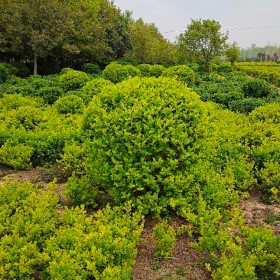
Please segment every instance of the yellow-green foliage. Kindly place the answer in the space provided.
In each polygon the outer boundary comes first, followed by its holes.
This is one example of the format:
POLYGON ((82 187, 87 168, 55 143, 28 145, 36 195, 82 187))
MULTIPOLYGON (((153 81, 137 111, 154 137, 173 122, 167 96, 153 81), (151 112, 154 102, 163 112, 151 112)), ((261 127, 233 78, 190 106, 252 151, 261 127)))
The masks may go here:
POLYGON ((62 74, 59 78, 59 84, 65 92, 82 88, 90 79, 90 78, 87 74, 83 72, 70 69, 66 72, 62 74))
POLYGON ((136 76, 140 76, 141 74, 141 72, 135 67, 131 65, 122 65, 115 62, 114 62, 112 63, 111 63, 104 69, 102 74, 104 79, 105 79, 109 80, 114 83, 118 83, 127 79, 132 78, 136 76))
POLYGON ((176 77, 180 81, 186 85, 189 86, 193 85, 195 80, 195 74, 193 70, 189 67, 185 65, 180 65, 176 66, 170 67, 165 70, 164 71, 162 75, 166 77, 176 77))
MULTIPOLYGON (((59 158, 65 144, 65 141, 77 134, 77 125, 79 122, 78 117, 72 116, 64 116, 60 114, 52 107, 48 106, 44 106, 42 98, 24 97, 19 94, 11 94, 5 95, 0 99, 0 155, 0 164, 10 167, 19 169, 23 169, 31 166, 42 165, 54 162, 55 160, 59 158)), ((75 109, 78 104, 77 102, 72 103, 75 109)), ((81 102, 81 98, 77 97, 81 102)))
POLYGON ((85 113, 83 125, 83 132, 87 146, 86 150, 87 156, 85 160, 86 171, 96 183, 107 187, 106 189, 118 203, 131 199, 135 208, 146 213, 151 212, 158 214, 170 206, 186 204, 191 198, 191 193, 196 192, 191 185, 193 179, 191 172, 192 166, 196 161, 197 153, 203 133, 204 106, 196 94, 192 92, 181 83, 169 78, 134 78, 119 84, 95 97, 85 113))
POLYGON ((280 65, 277 63, 270 63, 272 62, 266 63, 261 62, 259 63, 237 63, 236 66, 239 69, 244 71, 250 75, 263 79, 269 82, 278 86, 280 86, 280 71, 279 73, 280 65))
POLYGON ((176 237, 176 232, 174 228, 167 223, 167 221, 162 221, 153 228, 153 236, 155 245, 154 252, 155 253, 153 253, 155 257, 162 257, 164 258, 172 256, 172 251, 175 245, 176 237))
POLYGON ((97 95, 98 94, 107 87, 113 86, 113 84, 111 81, 100 78, 98 79, 94 79, 86 83, 85 86, 82 87, 81 92, 81 96, 86 104, 87 104, 92 100, 93 96, 97 95))
POLYGON ((244 220, 240 211, 236 206, 227 209, 224 213, 210 204, 207 204, 201 196, 198 205, 198 212, 197 216, 192 218, 192 222, 196 224, 196 231, 200 234, 198 243, 192 244, 197 248, 209 251, 211 257, 206 265, 207 269, 212 272, 213 279, 218 280, 245 279, 249 280, 256 279, 278 279, 280 272, 279 268, 280 246, 280 237, 273 234, 272 230, 265 228, 249 228, 244 225, 244 220), (265 278, 268 276, 273 278, 265 278))
POLYGON ((84 103, 82 98, 76 95, 67 95, 65 96, 60 98, 54 103, 54 107, 56 108, 59 113, 64 114, 73 114, 82 113, 84 109, 84 103))
POLYGON ((34 279, 34 274, 41 279, 78 279, 85 280, 90 278, 97 279, 131 279, 132 266, 138 253, 136 248, 143 226, 141 214, 130 214, 128 206, 125 212, 119 208, 112 209, 108 207, 95 213, 92 217, 87 215, 83 207, 78 207, 74 209, 59 209, 58 198, 55 193, 56 185, 51 185, 46 189, 42 190, 29 183, 20 184, 16 182, 11 183, 7 181, 0 186, 0 279, 34 279))

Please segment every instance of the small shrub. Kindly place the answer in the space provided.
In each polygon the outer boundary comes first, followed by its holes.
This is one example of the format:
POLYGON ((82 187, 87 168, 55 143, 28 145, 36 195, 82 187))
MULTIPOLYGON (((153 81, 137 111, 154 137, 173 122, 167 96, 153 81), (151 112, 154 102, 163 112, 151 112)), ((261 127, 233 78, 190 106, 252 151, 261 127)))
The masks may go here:
POLYGON ((165 221, 163 221, 155 226, 153 229, 153 236, 155 243, 154 256, 157 257, 161 257, 166 258, 172 256, 172 251, 175 245, 176 237, 176 230, 165 221))
POLYGON ((161 65, 155 64, 156 65, 151 65, 150 70, 150 75, 151 77, 155 77, 157 78, 161 76, 166 68, 165 67, 161 65))
POLYGON ((267 97, 271 92, 272 88, 270 84, 267 82, 261 79, 253 79, 251 80, 250 80, 243 85, 243 91, 246 97, 259 98, 263 97, 267 97))
POLYGON ((55 107, 59 113, 64 114, 73 114, 82 113, 84 109, 84 103, 82 98, 78 96, 74 95, 68 95, 58 99, 54 104, 55 107))
POLYGON ((92 216, 88 216, 83 207, 77 207, 73 209, 59 207, 59 201, 55 191, 57 187, 53 184, 47 186, 43 190, 27 182, 23 184, 7 181, 0 185, 0 260, 1 267, 0 272, 0 278, 5 279, 60 279, 131 279, 132 270, 137 254, 137 247, 143 227, 143 217, 138 213, 131 214, 128 205, 126 210, 107 207, 97 212, 92 216))
POLYGON ((0 149, 0 164, 4 166, 9 167, 16 169, 26 169, 30 167, 31 167, 31 157, 33 152, 33 148, 22 144, 14 145, 10 145, 9 143, 5 143, 0 149))
POLYGON ((168 77, 176 77, 183 83, 188 86, 190 86, 194 84, 195 76, 195 74, 193 70, 189 67, 185 65, 178 65, 180 66, 175 66, 168 68, 163 72, 163 76, 168 77))
POLYGON ((27 96, 23 96, 20 94, 5 94, 0 100, 1 111, 7 111, 20 108, 21 107, 29 106, 32 107, 39 107, 43 105, 43 100, 40 98, 35 98, 27 96))
POLYGON ((224 63, 221 63, 217 65, 216 65, 211 69, 217 71, 219 73, 229 73, 233 72, 233 68, 231 64, 226 62, 222 62, 224 63))
POLYGON ((13 64, 5 63, 0 63, 0 83, 10 79, 12 77, 18 76, 19 77, 25 78, 29 76, 30 75, 30 71, 28 67, 23 63, 11 63, 13 64))
POLYGON ((130 78, 141 75, 140 71, 135 67, 131 65, 126 65, 124 66, 120 64, 114 62, 110 64, 104 69, 103 74, 102 74, 105 79, 109 80, 114 83, 118 83, 129 78, 130 78))
POLYGON ((280 124, 280 104, 266 104, 266 105, 259 107, 251 112, 250 115, 250 119, 254 121, 260 121, 271 124, 271 123, 276 124, 280 124))
POLYGON ((143 77, 150 77, 150 73, 151 65, 149 64, 141 64, 136 67, 140 70, 142 78, 143 77))
POLYGON ((81 88, 90 80, 89 76, 85 73, 80 71, 73 70, 69 70, 60 76, 59 80, 59 84, 65 92, 72 90, 76 90, 81 88))
POLYGON ((231 110, 242 113, 249 113, 255 109, 265 104, 265 100, 260 98, 255 98, 251 97, 253 98, 246 98, 238 100, 231 101, 228 106, 231 110))
POLYGON ((15 113, 15 121, 14 125, 19 128, 22 127, 27 130, 34 130, 37 125, 44 121, 44 117, 41 108, 36 108, 29 106, 22 106, 16 110, 15 113))
POLYGON ((275 190, 276 194, 276 198, 279 193, 280 195, 280 172, 279 174, 280 167, 280 163, 271 161, 270 162, 266 162, 265 161, 264 166, 261 170, 257 172, 257 176, 259 180, 261 188, 268 194, 273 198, 273 190, 275 190))
POLYGON ((63 95, 63 90, 59 87, 43 87, 38 91, 38 95, 44 99, 45 103, 50 104, 52 104, 59 98, 63 95))
POLYGON ((95 74, 99 74, 101 71, 100 67, 99 66, 99 65, 91 63, 86 63, 82 65, 82 71, 86 73, 91 75, 95 74))
POLYGON ((93 96, 97 95, 98 94, 105 88, 109 86, 113 86, 113 84, 111 81, 100 78, 101 79, 94 79, 86 83, 86 85, 82 87, 81 92, 81 96, 86 104, 87 104, 92 100, 93 96))

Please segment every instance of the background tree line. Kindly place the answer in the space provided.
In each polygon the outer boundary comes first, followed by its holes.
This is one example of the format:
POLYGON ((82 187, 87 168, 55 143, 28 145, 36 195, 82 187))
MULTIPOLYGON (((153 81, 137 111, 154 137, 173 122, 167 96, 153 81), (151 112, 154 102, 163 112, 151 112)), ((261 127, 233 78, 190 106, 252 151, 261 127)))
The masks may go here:
POLYGON ((176 43, 172 43, 165 38, 154 24, 146 23, 141 19, 134 20, 130 11, 123 12, 115 6, 113 1, 103 0, 0 0, 0 61, 11 63, 22 63, 33 69, 33 73, 47 74, 58 72, 65 67, 80 69, 84 63, 97 63, 101 68, 115 60, 137 64, 161 64, 167 66, 184 63, 195 62, 201 63, 207 71, 211 70, 211 64, 217 58, 225 54, 228 60, 233 64, 238 60, 240 52, 237 44, 227 45, 228 34, 221 33, 221 25, 214 20, 192 20, 185 32, 180 35, 176 43))
POLYGON ((104 0, 28 0, 24 1, 18 0, 0 0, 0 60, 7 62, 17 62, 32 63, 34 74, 40 73, 49 73, 57 71, 64 67, 72 67, 79 68, 83 63, 90 62, 105 65, 114 60, 124 59, 139 63, 149 63, 172 64, 176 63, 176 47, 162 36, 154 24, 146 24, 141 19, 133 20, 130 11, 122 12, 112 1, 104 0))

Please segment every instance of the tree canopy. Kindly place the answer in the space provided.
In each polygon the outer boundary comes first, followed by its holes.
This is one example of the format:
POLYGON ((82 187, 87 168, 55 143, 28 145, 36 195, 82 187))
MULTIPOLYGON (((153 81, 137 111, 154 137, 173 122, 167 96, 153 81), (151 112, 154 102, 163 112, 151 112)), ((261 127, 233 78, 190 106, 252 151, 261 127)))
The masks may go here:
POLYGON ((103 0, 73 0, 69 1, 61 0, 28 0, 24 1, 18 0, 0 0, 0 40, 1 44, 0 53, 0 60, 18 60, 18 56, 21 60, 29 61, 34 63, 34 74, 37 74, 37 61, 46 57, 56 57, 56 63, 62 63, 66 61, 93 62, 109 62, 123 56, 126 51, 130 48, 129 37, 129 14, 121 12, 111 1, 103 0))
POLYGON ((209 73, 211 63, 213 59, 222 54, 226 47, 226 42, 228 38, 227 34, 222 33, 221 26, 217 21, 208 19, 204 20, 193 20, 192 18, 191 24, 188 25, 186 31, 180 35, 178 41, 180 48, 181 52, 185 53, 191 58, 199 61, 203 63, 206 69, 209 73))

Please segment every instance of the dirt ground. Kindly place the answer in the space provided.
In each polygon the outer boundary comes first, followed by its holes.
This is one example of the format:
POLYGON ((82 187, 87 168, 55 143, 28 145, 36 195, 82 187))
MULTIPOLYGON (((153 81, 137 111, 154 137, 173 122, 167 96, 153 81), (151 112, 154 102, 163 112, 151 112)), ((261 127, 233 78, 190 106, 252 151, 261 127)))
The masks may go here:
POLYGON ((241 201, 240 204, 241 209, 245 217, 246 224, 251 227, 256 226, 264 226, 269 228, 273 230, 275 234, 280 235, 280 203, 275 203, 270 205, 266 204, 261 201, 261 193, 255 191, 250 194, 248 198, 241 201))
MULTIPOLYGON (((152 254, 154 247, 152 235, 152 229, 155 224, 155 221, 147 221, 142 235, 142 241, 138 247, 138 256, 133 272, 133 280, 205 280, 212 279, 210 273, 205 268, 203 262, 205 258, 202 253, 192 248, 190 244, 190 240, 186 233, 177 237, 175 246, 173 252, 172 257, 165 259, 161 259, 153 258, 152 254)), ((178 219, 172 222, 172 226, 176 227, 181 225, 183 223, 178 219)))

